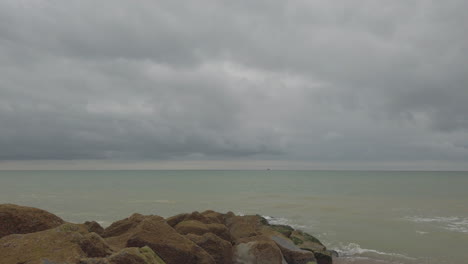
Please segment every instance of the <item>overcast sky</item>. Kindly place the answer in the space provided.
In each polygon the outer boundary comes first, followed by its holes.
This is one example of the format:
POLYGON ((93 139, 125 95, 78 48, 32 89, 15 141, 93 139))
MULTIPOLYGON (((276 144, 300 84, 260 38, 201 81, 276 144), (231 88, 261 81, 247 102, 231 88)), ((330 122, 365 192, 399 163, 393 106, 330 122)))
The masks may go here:
POLYGON ((249 168, 266 167, 296 169, 314 168, 393 169, 468 169, 468 0, 396 0, 388 1, 270 0, 242 1, 102 0, 0 0, 0 169, 25 168, 108 168, 249 168))

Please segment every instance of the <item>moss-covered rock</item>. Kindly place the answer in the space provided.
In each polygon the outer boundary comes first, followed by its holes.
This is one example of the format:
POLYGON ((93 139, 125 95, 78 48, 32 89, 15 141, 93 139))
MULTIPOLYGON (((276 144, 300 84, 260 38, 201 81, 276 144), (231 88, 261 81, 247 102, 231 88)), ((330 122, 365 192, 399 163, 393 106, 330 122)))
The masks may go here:
POLYGON ((150 248, 145 246, 141 248, 126 248, 105 258, 85 258, 80 260, 79 264, 167 264, 150 248))
POLYGON ((100 256, 105 256, 111 252, 107 244, 96 233, 89 233, 84 226, 67 223, 55 228, 33 233, 25 234, 15 234, 4 237, 0 239, 0 249, 1 263, 9 264, 24 263, 33 264, 56 263, 77 263, 82 258, 100 256))
POLYGON ((23 234, 36 232, 45 230, 56 227, 64 223, 62 219, 55 215, 43 210, 35 208, 9 204, 0 204, 0 238, 12 234, 23 234))

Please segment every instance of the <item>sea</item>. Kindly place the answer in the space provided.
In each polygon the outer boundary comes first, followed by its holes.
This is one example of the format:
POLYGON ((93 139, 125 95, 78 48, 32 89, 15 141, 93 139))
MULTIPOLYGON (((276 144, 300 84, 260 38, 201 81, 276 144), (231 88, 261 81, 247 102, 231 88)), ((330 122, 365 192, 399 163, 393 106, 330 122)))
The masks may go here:
POLYGON ((427 264, 455 264, 468 263, 468 172, 368 171, 204 171, 197 170, 160 171, 125 170, 121 171, 0 171, 0 203, 10 203, 41 208, 56 214, 67 221, 79 223, 93 219, 105 227, 134 213, 153 214, 167 217, 185 212, 212 210, 223 212, 231 211, 238 215, 259 214, 276 224, 286 224, 316 236, 330 249, 336 250, 339 254, 334 263, 427 264))

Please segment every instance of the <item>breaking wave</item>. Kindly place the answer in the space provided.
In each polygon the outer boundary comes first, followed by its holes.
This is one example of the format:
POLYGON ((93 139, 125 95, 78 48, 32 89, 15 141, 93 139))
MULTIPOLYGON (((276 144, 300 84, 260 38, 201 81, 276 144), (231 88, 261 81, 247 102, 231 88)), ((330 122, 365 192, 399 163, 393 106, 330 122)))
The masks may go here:
POLYGON ((346 245, 341 245, 337 248, 334 248, 335 251, 337 251, 340 257, 363 256, 370 256, 374 255, 387 256, 395 258, 411 259, 415 259, 405 255, 396 253, 392 253, 384 252, 372 249, 361 248, 360 244, 354 243, 350 243, 346 245))
POLYGON ((408 220, 417 223, 430 223, 447 230, 463 233, 468 233, 468 218, 458 217, 452 216, 454 217, 425 217, 409 216, 411 217, 406 217, 405 220, 408 220))
POLYGON ((300 225, 294 223, 290 220, 286 218, 281 217, 263 216, 261 217, 263 217, 267 220, 269 224, 278 225, 287 225, 293 227, 294 229, 298 229, 302 230, 302 229, 306 228, 306 226, 300 225))

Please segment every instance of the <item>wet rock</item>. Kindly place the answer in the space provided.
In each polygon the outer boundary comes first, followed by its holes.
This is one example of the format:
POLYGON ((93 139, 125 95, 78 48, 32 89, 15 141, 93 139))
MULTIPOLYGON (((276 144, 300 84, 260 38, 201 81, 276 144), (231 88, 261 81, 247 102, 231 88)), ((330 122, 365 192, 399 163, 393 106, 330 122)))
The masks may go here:
POLYGON ((241 243, 235 246, 234 250, 233 261, 234 264, 283 264, 284 262, 283 256, 280 249, 278 247, 273 241, 253 241, 245 243, 241 243))
POLYGON ((232 244, 225 240, 212 233, 206 233, 201 236, 190 234, 185 236, 202 248, 209 254, 212 256, 216 264, 231 264, 233 255, 232 250, 232 244))
POLYGON ((314 255, 316 259, 318 264, 332 264, 333 262, 333 253, 332 251, 324 250, 322 251, 316 251, 315 250, 314 255))
POLYGON ((285 225, 269 225, 267 226, 275 231, 280 233, 286 237, 290 237, 294 230, 291 226, 285 225))
POLYGON ((296 230, 291 233, 290 238, 296 245, 302 249, 307 250, 313 252, 318 264, 331 264, 333 261, 333 252, 326 249, 326 248, 318 239, 311 235, 307 233, 300 231, 296 230))
POLYGON ((43 210, 35 208, 15 205, 11 204, 0 204, 0 237, 12 234, 23 234, 36 232, 45 230, 56 227, 64 223, 62 219, 55 215, 43 210))
POLYGON ((306 264, 310 262, 316 262, 316 260, 313 252, 306 250, 304 250, 295 245, 292 241, 283 237, 277 236, 272 236, 271 239, 277 244, 281 251, 284 257, 288 264, 306 264))

